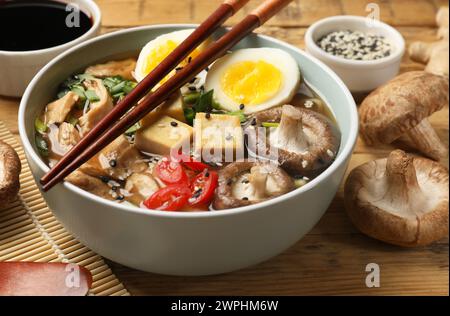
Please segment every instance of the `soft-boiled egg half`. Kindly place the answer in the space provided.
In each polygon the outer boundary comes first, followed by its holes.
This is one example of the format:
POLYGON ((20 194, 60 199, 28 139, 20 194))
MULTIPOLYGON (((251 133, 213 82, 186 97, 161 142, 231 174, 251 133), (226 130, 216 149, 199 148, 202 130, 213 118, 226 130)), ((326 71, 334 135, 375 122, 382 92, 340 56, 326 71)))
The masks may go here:
POLYGON ((243 49, 235 51, 221 58, 214 63, 209 70, 206 78, 205 87, 206 92, 213 89, 215 101, 225 110, 232 111, 236 111, 242 109, 242 104, 244 113, 251 113, 263 110, 290 102, 293 97, 297 92, 300 82, 300 71, 297 62, 292 56, 280 49, 268 48, 254 48, 250 49, 243 49))
MULTIPOLYGON (((140 81, 161 63, 169 54, 191 34, 194 31, 189 29, 185 30, 177 31, 165 34, 158 37, 146 44, 141 51, 137 61, 136 68, 134 72, 134 76, 137 81, 140 81)), ((211 40, 207 40, 196 48, 178 67, 183 67, 192 59, 198 56, 210 44, 211 40)), ((156 88, 167 80, 176 73, 175 69, 170 73, 160 82, 156 88)))

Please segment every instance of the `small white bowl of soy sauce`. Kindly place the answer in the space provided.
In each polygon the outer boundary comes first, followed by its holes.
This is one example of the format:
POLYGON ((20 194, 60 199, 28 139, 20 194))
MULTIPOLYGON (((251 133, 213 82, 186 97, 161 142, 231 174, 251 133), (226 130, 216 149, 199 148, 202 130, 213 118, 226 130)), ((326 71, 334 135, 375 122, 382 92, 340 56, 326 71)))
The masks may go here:
POLYGON ((91 0, 0 0, 0 27, 3 31, 0 40, 0 71, 2 78, 0 82, 0 95, 12 97, 20 97, 35 74, 52 59, 73 46, 98 35, 101 24, 101 13, 99 7, 91 0))

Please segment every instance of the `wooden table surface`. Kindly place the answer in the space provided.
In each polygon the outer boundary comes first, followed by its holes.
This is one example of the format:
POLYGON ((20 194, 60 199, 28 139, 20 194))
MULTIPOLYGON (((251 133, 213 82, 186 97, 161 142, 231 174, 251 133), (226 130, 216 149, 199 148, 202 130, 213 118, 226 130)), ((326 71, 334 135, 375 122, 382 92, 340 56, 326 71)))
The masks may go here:
MULTIPOLYGON (((404 249, 382 243, 360 234, 349 221, 344 210, 342 187, 326 214, 315 228, 298 243, 282 254, 262 264, 229 274, 204 277, 172 277, 156 275, 133 270, 111 262, 111 266, 119 278, 133 295, 349 295, 449 295, 448 238, 427 247, 414 249, 404 249), (366 265, 373 262, 379 264, 381 271, 381 286, 377 288, 366 288, 366 265)), ((382 20, 396 27, 404 36, 408 44, 415 40, 433 41, 435 35, 434 16, 440 5, 449 5, 447 0, 385 0, 381 1, 349 0, 296 0, 285 10, 258 31, 273 36, 302 48, 305 30, 314 21, 327 16, 344 14, 367 15, 366 6, 369 2, 379 3, 382 20)), ((166 23, 199 23, 216 7, 220 0, 97 0, 103 13, 103 32, 140 25, 166 23)), ((386 156, 393 147, 385 146, 371 149, 359 140, 350 164, 350 170, 360 164, 372 159, 386 156)), ((0 97, 0 118, 17 135, 17 110, 20 99, 0 97)), ((449 112, 448 107, 433 115, 430 121, 448 147, 448 118, 449 112)), ((400 71, 423 69, 422 65, 413 62, 405 55, 400 71)), ((248 7, 228 22, 232 24, 238 20, 260 1, 253 0, 248 7)), ((448 159, 442 163, 448 167, 448 159)))

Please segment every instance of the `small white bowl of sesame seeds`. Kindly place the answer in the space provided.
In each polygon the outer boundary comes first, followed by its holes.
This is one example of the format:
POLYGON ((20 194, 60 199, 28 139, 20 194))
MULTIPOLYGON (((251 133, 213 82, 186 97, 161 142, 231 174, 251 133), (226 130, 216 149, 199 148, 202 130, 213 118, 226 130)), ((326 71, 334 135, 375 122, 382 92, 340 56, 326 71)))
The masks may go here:
POLYGON ((350 90, 355 93, 364 93, 375 89, 397 75, 399 71, 401 61, 405 51, 405 42, 401 34, 392 27, 382 22, 359 16, 335 16, 320 20, 309 27, 305 35, 306 51, 326 64, 338 74, 350 90))

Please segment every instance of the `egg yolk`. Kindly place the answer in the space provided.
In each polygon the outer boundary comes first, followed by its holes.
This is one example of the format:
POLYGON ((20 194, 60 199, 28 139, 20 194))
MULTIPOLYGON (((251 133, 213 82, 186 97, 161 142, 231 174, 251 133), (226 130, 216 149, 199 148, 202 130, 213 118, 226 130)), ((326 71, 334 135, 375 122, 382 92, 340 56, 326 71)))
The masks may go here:
MULTIPOLYGON (((155 69, 179 44, 172 40, 167 40, 166 42, 152 49, 147 56, 146 61, 143 68, 143 73, 146 75, 155 69)), ((193 59, 199 55, 202 49, 198 48, 192 52, 190 56, 183 61, 178 67, 183 67, 187 65, 189 61, 189 58, 193 59)), ((159 85, 165 82, 177 72, 174 70, 165 77, 159 84, 159 85)))
POLYGON ((230 66, 224 73, 221 78, 221 88, 227 96, 238 104, 251 105, 255 105, 263 103, 273 97, 279 90, 282 84, 282 79, 283 79, 281 71, 273 65, 264 61, 260 60, 258 61, 243 61, 230 66))

